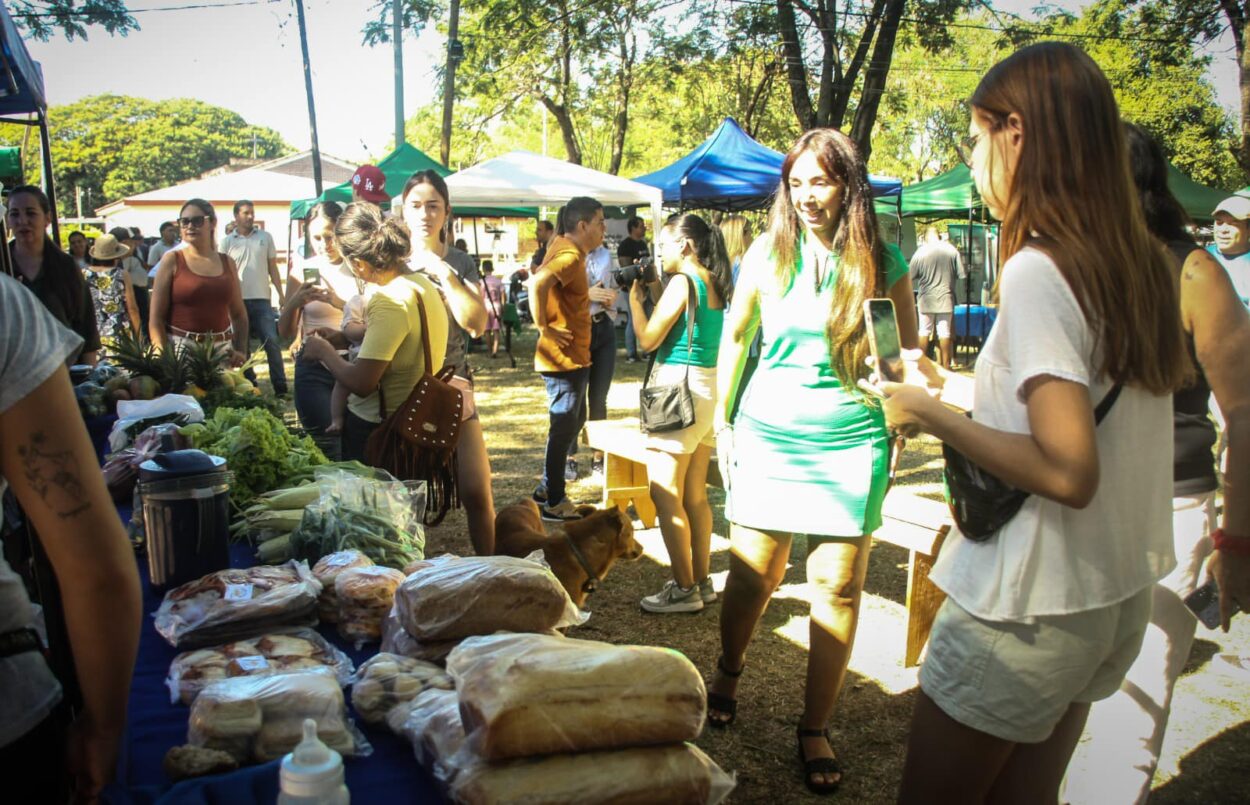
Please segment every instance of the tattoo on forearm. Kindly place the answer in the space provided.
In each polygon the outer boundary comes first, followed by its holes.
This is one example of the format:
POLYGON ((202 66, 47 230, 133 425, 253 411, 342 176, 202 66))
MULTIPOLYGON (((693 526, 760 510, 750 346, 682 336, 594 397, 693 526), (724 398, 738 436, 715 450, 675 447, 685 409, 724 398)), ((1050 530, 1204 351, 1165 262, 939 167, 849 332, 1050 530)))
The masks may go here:
POLYGON ((37 431, 32 435, 29 443, 18 448, 26 480, 52 510, 63 519, 71 518, 87 510, 91 505, 82 482, 77 460, 71 450, 58 450, 48 445, 48 439, 43 431, 37 431))

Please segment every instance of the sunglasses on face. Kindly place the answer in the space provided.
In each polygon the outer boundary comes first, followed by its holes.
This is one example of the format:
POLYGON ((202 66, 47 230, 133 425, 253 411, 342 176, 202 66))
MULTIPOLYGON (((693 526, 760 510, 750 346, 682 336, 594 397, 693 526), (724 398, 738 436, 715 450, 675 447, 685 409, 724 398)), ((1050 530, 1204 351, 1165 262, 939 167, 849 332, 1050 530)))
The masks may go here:
POLYGON ((965 166, 971 168, 973 153, 981 137, 981 134, 972 134, 963 138, 956 143, 956 147, 957 153, 960 159, 965 166))
POLYGON ((184 229, 193 228, 198 228, 203 226, 208 216, 204 215, 183 217, 178 220, 179 225, 184 229))

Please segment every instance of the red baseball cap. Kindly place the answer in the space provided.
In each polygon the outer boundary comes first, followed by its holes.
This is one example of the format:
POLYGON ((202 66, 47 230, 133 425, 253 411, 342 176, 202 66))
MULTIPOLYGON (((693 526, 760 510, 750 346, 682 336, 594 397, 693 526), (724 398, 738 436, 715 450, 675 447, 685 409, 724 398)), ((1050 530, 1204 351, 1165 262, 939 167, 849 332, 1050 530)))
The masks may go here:
POLYGON ((351 181, 353 189, 358 197, 366 201, 378 204, 389 202, 390 198, 386 191, 386 178, 382 170, 374 165, 363 165, 356 170, 351 181))

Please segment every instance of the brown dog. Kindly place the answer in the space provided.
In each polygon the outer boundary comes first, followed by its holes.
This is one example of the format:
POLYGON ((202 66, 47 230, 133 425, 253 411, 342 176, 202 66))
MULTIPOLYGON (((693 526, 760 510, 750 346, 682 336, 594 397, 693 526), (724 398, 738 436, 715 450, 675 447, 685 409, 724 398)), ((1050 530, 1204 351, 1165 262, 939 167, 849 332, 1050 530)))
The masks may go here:
POLYGON ((595 579, 602 580, 616 559, 636 560, 642 555, 642 547, 635 541, 633 525, 628 516, 615 508, 600 510, 592 506, 578 507, 581 519, 561 523, 553 536, 546 532, 537 504, 530 498, 499 510, 495 519, 496 553, 522 558, 537 550, 542 550, 547 562, 574 602, 580 607, 595 585, 573 549, 580 553, 595 579))

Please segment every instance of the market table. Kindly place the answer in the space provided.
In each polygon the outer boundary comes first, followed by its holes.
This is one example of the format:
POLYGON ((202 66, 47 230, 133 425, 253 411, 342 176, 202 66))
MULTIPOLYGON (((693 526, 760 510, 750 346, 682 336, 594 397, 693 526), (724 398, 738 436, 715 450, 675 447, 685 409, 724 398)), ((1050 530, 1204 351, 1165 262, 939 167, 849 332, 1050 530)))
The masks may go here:
MULTIPOLYGON (((171 786, 162 769, 162 759, 169 748, 186 742, 189 707, 171 703, 165 679, 176 651, 156 632, 152 616, 164 596, 150 586, 145 558, 140 558, 144 619, 136 667, 130 693, 127 732, 119 765, 118 783, 106 790, 104 801, 121 805, 148 805, 152 803, 215 803, 272 805, 278 795, 278 760, 230 773, 194 779, 171 786)), ((374 750, 368 758, 345 759, 346 783, 355 803, 437 803, 445 801, 431 776, 417 763, 411 745, 385 730, 366 725, 351 713, 374 750)), ((317 631, 350 656, 356 667, 378 651, 372 643, 360 652, 341 639, 333 627, 321 626, 317 631)), ((248 545, 236 545, 231 547, 231 566, 246 567, 255 564, 248 545)), ((124 522, 129 522, 130 507, 117 507, 124 522)))
POLYGON ((955 305, 952 327, 952 337, 977 339, 982 342, 988 335, 996 320, 997 308, 983 305, 955 305))

